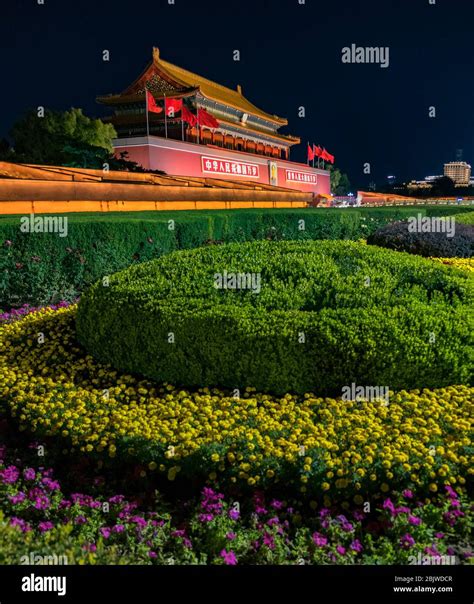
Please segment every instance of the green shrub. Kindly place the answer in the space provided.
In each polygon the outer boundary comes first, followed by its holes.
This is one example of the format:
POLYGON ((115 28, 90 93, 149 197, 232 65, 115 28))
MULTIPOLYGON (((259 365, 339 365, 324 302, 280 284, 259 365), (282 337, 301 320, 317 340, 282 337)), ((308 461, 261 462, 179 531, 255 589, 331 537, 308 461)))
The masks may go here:
POLYGON ((353 382, 401 388, 434 387, 467 381, 470 377, 468 307, 473 298, 473 278, 427 260, 349 242, 261 242, 202 248, 191 251, 173 253, 161 259, 135 266, 112 276, 108 288, 99 282, 84 294, 79 305, 77 324, 79 339, 96 358, 124 371, 134 372, 162 381, 194 387, 215 385, 232 388, 251 386, 276 393, 317 391, 326 394, 340 394, 341 388, 353 382), (249 273, 260 279, 260 291, 256 293, 250 289, 220 289, 215 286, 215 275, 249 273))
MULTIPOLYGON (((28 303, 32 305, 53 304, 63 299, 71 301, 77 298, 84 289, 100 278, 142 261, 150 260, 176 249, 189 249, 218 242, 238 242, 258 240, 357 239, 365 238, 387 223, 413 214, 414 209, 405 207, 387 207, 383 208, 331 209, 247 209, 224 211, 199 211, 68 214, 68 236, 63 238, 55 234, 26 234, 20 232, 20 216, 0 217, 0 308, 16 307, 28 303)), ((455 206, 437 209, 452 213, 470 209, 455 206)), ((420 212, 430 212, 430 207, 423 207, 420 212)))
POLYGON ((461 215, 456 217, 456 222, 469 225, 474 225, 474 211, 462 214, 461 215))

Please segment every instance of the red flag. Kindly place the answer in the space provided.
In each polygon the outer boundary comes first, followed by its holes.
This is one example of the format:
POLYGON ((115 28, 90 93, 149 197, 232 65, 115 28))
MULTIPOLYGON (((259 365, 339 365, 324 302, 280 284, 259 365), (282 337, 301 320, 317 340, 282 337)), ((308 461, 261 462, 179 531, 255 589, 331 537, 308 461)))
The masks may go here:
POLYGON ((183 104, 182 109, 182 120, 187 122, 191 127, 195 126, 197 123, 197 119, 195 115, 187 108, 185 104, 183 104))
POLYGON ((148 111, 151 112, 156 113, 160 113, 164 110, 163 109, 157 105, 155 100, 152 94, 148 90, 146 91, 147 97, 148 111))
POLYGON ((206 109, 202 108, 198 108, 197 117, 197 121, 200 125, 204 125, 213 128, 219 127, 219 123, 214 116, 211 115, 206 109))
POLYGON ((165 98, 165 108, 166 116, 171 118, 175 117, 176 113, 182 111, 183 103, 183 99, 171 99, 165 98))
POLYGON ((308 161, 312 161, 314 158, 314 152, 312 147, 311 147, 308 142, 307 149, 307 155, 308 161))
POLYGON ((315 152, 316 157, 321 158, 323 153, 323 151, 321 147, 319 146, 317 146, 315 152))
POLYGON ((322 155, 321 154, 322 159, 328 161, 330 156, 329 155, 325 148, 323 148, 322 155))

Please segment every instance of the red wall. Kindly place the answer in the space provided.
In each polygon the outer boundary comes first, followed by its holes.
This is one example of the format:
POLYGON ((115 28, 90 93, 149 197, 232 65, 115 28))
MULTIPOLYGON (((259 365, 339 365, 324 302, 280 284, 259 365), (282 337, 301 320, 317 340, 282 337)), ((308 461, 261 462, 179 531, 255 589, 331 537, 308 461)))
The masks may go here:
POLYGON ((319 170, 300 163, 265 157, 247 153, 227 150, 217 147, 196 144, 150 136, 122 139, 116 139, 114 146, 117 153, 128 151, 128 158, 148 169, 157 169, 162 170, 171 175, 193 176, 226 179, 237 181, 241 179, 270 184, 269 167, 269 161, 276 161, 278 168, 278 186, 312 193, 330 194, 330 182, 329 171, 319 170), (245 162, 258 165, 259 173, 258 178, 231 174, 209 173, 202 170, 202 156, 237 162, 245 162), (317 183, 294 182, 286 180, 286 169, 306 174, 316 175, 317 183))

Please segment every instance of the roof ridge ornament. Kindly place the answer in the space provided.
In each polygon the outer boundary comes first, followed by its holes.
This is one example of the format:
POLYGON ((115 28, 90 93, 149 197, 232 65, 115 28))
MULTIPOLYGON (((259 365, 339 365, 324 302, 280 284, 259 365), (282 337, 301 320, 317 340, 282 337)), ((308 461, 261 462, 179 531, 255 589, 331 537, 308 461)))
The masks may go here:
POLYGON ((237 91, 240 95, 244 94, 242 92, 242 87, 239 83, 237 86, 237 91))
POLYGON ((153 59, 154 61, 158 61, 160 58, 160 51, 158 47, 153 47, 153 59))

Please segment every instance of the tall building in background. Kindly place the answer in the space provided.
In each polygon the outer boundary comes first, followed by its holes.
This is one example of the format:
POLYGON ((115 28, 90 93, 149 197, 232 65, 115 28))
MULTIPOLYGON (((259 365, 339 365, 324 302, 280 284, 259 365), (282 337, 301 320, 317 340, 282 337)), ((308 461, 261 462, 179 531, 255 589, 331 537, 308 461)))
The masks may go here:
POLYGON ((452 179, 456 185, 463 186, 469 186, 471 177, 471 165, 470 165, 463 161, 458 161, 444 164, 444 175, 452 179))

